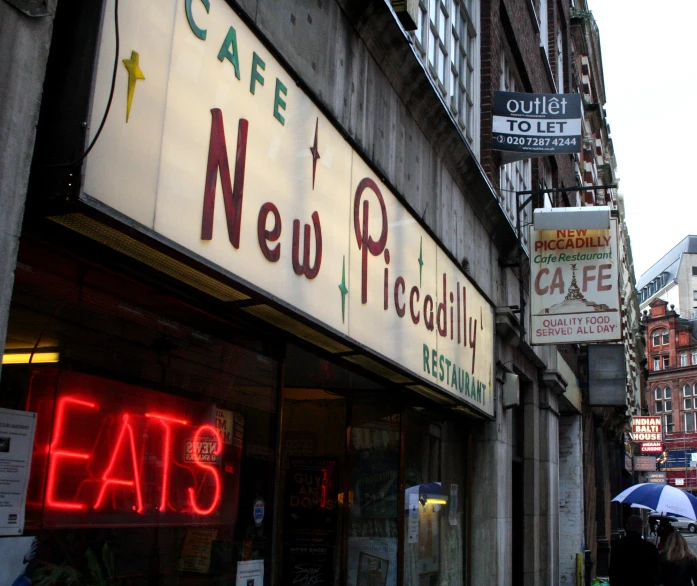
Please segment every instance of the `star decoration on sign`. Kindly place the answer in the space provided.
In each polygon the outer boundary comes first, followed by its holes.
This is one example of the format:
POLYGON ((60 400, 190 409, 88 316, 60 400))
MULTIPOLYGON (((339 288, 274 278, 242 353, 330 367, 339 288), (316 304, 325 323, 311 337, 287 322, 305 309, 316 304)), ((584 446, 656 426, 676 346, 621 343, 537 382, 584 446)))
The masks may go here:
POLYGON ((313 188, 314 190, 315 181, 316 167, 317 161, 320 157, 318 149, 318 119, 317 117, 313 146, 309 149, 312 154, 313 162, 313 188))
POLYGON ((422 285, 422 271, 424 264, 423 258, 422 251, 423 238, 421 236, 420 245, 420 253, 418 259, 420 275, 420 288, 422 285))
POLYGON ((338 286, 340 290, 342 299, 342 323, 345 323, 345 304, 346 296, 349 292, 346 287, 345 274, 345 256, 343 257, 342 272, 342 278, 341 282, 338 286))
POLYGON ((145 80, 145 76, 139 66, 139 55, 136 51, 132 51, 130 59, 124 59, 123 63, 128 72, 127 103, 126 121, 128 124, 136 83, 137 80, 145 80))

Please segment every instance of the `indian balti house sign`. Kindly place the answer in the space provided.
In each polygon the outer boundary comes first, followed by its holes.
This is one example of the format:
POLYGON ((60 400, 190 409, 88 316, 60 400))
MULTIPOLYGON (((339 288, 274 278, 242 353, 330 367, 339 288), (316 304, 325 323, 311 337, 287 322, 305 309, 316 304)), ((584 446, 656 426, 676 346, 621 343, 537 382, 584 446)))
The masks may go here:
MULTIPOLYGON (((118 71, 112 111, 86 165, 83 200, 95 200, 138 223, 140 229, 205 262, 249 289, 272 299, 299 316, 403 369, 414 382, 435 388, 487 415, 493 415, 494 316, 491 304, 415 217, 365 162, 247 26, 223 0, 154 5, 122 0, 119 9, 123 19, 140 25, 123 28, 121 44, 126 62, 118 71)), ((114 54, 113 38, 102 35, 90 128, 98 128, 109 94, 114 54)), ((104 29, 113 26, 113 2, 106 2, 104 29)))
POLYGON ((531 338, 534 345, 617 341, 621 339, 621 316, 620 307, 617 234, 617 221, 612 219, 609 229, 549 230, 531 230, 531 338))

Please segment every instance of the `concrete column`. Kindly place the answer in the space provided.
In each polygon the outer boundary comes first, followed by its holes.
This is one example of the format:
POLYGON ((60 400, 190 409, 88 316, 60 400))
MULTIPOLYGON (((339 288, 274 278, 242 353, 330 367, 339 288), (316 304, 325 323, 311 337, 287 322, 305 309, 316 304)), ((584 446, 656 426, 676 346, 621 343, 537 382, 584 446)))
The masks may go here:
POLYGON ((559 582, 558 560, 559 530, 559 433, 558 395, 556 388, 544 382, 540 389, 540 446, 539 463, 540 473, 540 561, 541 567, 540 584, 547 586, 557 586, 559 582))
POLYGON ((525 542, 524 571, 524 586, 540 586, 541 557, 540 524, 540 507, 541 503, 540 486, 540 443, 541 431, 540 426, 539 387, 535 384, 529 384, 524 388, 522 396, 524 415, 524 452, 523 456, 524 526, 525 542))
POLYGON ((583 486, 583 452, 582 419, 580 414, 561 415, 559 428, 559 465, 560 487, 559 512, 559 572, 560 576, 559 581, 560 586, 574 586, 576 582, 576 553, 583 553, 584 535, 583 486))
POLYGON ((25 15, 4 0, 0 0, 0 154, 0 258, 0 349, 4 349, 12 290, 30 168, 42 94, 46 65, 53 28, 53 17, 57 0, 47 0, 50 16, 34 18, 25 15))
MULTIPOLYGON (((472 584, 485 584, 489 586, 509 586, 511 582, 511 518, 512 514, 511 499, 511 457, 510 436, 512 411, 504 411, 498 408, 496 421, 484 423, 473 432, 471 460, 472 481, 471 528, 471 568, 472 584)), ((497 384, 497 404, 501 404, 500 388, 497 384)))

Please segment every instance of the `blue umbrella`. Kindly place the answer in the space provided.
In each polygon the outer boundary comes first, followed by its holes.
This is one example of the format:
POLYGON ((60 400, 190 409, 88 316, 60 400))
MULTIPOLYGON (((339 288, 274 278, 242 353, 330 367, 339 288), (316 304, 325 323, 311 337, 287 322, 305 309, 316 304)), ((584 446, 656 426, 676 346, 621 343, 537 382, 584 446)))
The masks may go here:
POLYGON ((697 499, 691 494, 679 489, 665 484, 649 483, 641 483, 632 486, 616 496, 612 501, 627 504, 632 506, 650 509, 663 514, 671 514, 686 517, 697 521, 697 499))

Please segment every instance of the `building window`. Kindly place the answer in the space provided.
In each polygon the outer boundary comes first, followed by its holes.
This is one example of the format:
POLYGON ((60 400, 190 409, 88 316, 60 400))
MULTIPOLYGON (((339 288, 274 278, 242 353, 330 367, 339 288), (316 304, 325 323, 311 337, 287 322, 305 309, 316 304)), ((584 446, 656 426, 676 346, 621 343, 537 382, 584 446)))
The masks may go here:
POLYGON ((692 276, 697 276, 697 266, 693 266, 692 269, 692 276))
POLYGON ((692 365, 697 365, 697 350, 693 350, 691 353, 691 361, 692 365))
POLYGON ((654 389, 654 395, 656 408, 656 412, 667 412, 672 411, 671 389, 667 386, 663 391, 659 388, 654 389))
MULTIPOLYGON (((512 225, 516 224, 516 191, 531 190, 531 164, 530 159, 523 160, 501 165, 499 172, 499 202, 512 225)), ((517 80, 512 58, 506 47, 502 53, 500 62, 501 70, 499 89, 503 91, 517 92, 522 86, 517 80)), ((525 230, 521 233, 523 244, 527 247, 527 235, 529 231, 525 230)), ((525 208, 525 213, 530 213, 531 203, 525 208)))
POLYGON ((692 392, 691 388, 689 384, 685 384, 683 387, 683 396, 686 397, 690 397, 692 396, 692 392))
POLYGON ((668 369, 670 366, 670 359, 668 355, 664 355, 662 358, 663 369, 668 369))
POLYGON ((479 13, 479 4, 472 0, 421 0, 419 6, 418 27, 414 34, 415 43, 430 75, 436 82, 439 90, 447 99, 448 106, 473 149, 478 152, 478 117, 475 113, 478 102, 478 48, 477 37, 479 13))
POLYGON ((680 365, 681 367, 688 366, 688 361, 687 352, 681 352, 680 357, 680 365))
POLYGON ((694 430, 694 416, 692 411, 684 413, 684 431, 689 432, 695 431, 694 430))
POLYGON ((656 330, 652 335, 652 342, 653 346, 657 347, 661 345, 669 345, 669 331, 666 329, 663 330, 656 330))
POLYGON ((697 396, 697 383, 696 383, 694 384, 693 385, 693 396, 697 396))
POLYGON ((688 399, 684 399, 684 403, 683 407, 685 410, 690 409, 692 409, 692 398, 686 398, 688 399))
POLYGON ((664 415, 663 418, 664 419, 663 423, 663 427, 666 433, 673 433, 673 416, 671 415, 664 415))
POLYGON ((659 357, 655 357, 653 360, 653 370, 656 371, 660 370, 660 359, 659 357))
POLYGON ((662 331, 662 344, 664 345, 668 345, 669 343, 669 332, 667 329, 662 331))
POLYGON ((557 93, 564 93, 564 63, 563 56, 564 58, 563 45, 563 37, 561 28, 557 28, 556 49, 556 53, 557 93))
POLYGON ((696 302, 697 300, 697 290, 693 291, 693 298, 696 302))

